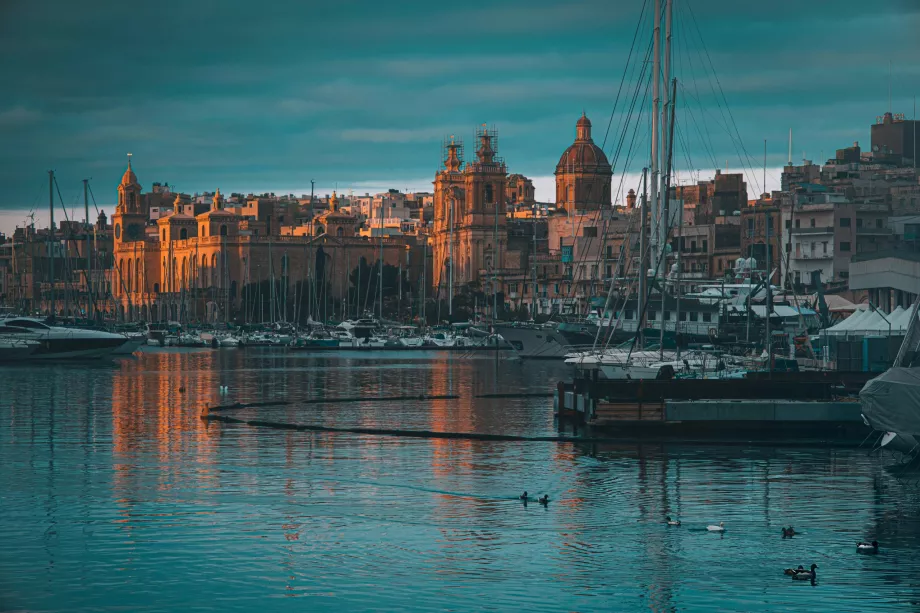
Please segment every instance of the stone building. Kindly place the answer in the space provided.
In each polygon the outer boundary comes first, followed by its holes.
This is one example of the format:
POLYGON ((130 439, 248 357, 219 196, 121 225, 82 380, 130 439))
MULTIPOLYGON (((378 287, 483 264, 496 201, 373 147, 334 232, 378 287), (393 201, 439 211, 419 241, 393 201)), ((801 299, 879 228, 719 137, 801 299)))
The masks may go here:
POLYGON ((496 132, 482 127, 477 133, 478 146, 475 160, 463 166, 461 145, 453 140, 447 145, 443 170, 437 173, 434 183, 434 215, 432 231, 434 272, 433 283, 437 288, 446 287, 452 277, 454 286, 483 282, 491 278, 502 265, 507 240, 506 231, 507 182, 508 176, 504 160, 496 156, 494 143, 496 132), (454 262, 451 268, 451 254, 454 262))
POLYGON ((356 218, 340 211, 336 194, 330 200, 330 209, 306 223, 299 223, 296 201, 275 203, 269 199, 250 199, 245 206, 229 208, 219 190, 214 193, 209 210, 196 215, 187 214, 178 197, 174 212, 147 225, 147 201, 130 163, 118 188, 118 204, 113 218, 114 246, 113 293, 119 316, 124 320, 232 321, 287 321, 358 315, 366 308, 373 309, 377 296, 356 297, 349 276, 362 260, 371 265, 380 260, 399 269, 413 288, 426 282, 425 249, 417 249, 416 237, 406 236, 369 240, 355 235, 356 218))
POLYGON ((583 114, 576 123, 576 138, 573 144, 564 151, 555 169, 556 185, 556 208, 563 208, 569 213, 600 210, 603 206, 611 204, 611 189, 612 169, 603 150, 593 142, 591 135, 591 121, 583 114))

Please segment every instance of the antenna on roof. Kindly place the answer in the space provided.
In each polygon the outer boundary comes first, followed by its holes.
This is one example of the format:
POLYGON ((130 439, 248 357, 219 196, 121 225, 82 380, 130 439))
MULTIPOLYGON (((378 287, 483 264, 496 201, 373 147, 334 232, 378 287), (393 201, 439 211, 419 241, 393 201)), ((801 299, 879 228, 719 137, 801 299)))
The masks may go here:
POLYGON ((793 139, 792 132, 792 128, 790 128, 789 131, 788 154, 788 161, 787 165, 791 166, 792 164, 793 139))

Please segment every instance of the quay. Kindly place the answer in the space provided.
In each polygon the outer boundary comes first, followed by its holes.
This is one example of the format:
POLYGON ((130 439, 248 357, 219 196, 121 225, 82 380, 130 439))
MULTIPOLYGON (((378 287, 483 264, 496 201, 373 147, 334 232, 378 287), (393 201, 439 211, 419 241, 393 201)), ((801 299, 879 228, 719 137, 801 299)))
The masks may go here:
POLYGON ((554 408, 561 432, 569 425, 576 431, 582 426, 588 436, 602 435, 637 439, 713 441, 734 443, 751 442, 774 444, 809 441, 815 444, 859 444, 871 431, 863 421, 859 402, 848 394, 872 373, 787 373, 774 379, 757 375, 747 379, 719 380, 606 380, 580 376, 569 382, 559 382, 554 397, 554 408))

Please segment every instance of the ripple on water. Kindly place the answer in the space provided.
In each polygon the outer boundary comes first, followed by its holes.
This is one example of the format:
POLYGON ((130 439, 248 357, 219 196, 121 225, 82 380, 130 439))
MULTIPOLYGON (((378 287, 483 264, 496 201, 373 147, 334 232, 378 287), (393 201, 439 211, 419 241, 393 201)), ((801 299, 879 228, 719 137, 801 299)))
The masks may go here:
POLYGON ((474 398, 474 394, 523 389, 542 392, 567 373, 561 365, 436 356, 387 361, 386 355, 342 358, 243 351, 154 352, 107 368, 74 366, 9 370, 14 376, 0 377, 0 543, 0 608, 58 611, 291 610, 558 610, 811 611, 916 610, 920 556, 920 497, 915 487, 890 477, 883 460, 862 451, 644 445, 584 445, 398 438, 269 430, 199 421, 202 408, 224 402, 288 399, 291 405, 239 411, 241 416, 329 425, 544 435, 554 432, 549 399, 474 398), (296 402, 323 396, 418 394, 461 394, 457 401, 301 405, 296 402), (818 584, 792 582, 781 569, 817 562, 818 584), (883 544, 878 556, 856 556, 855 541, 876 538, 883 544), (549 507, 516 499, 525 488, 533 496, 550 494, 549 507), (725 521, 725 535, 706 532, 706 525, 725 521), (792 524, 800 535, 782 540, 781 527, 792 524), (663 524, 668 513, 684 523, 675 529, 663 524), (227 398, 217 393, 220 385, 231 387, 227 398))

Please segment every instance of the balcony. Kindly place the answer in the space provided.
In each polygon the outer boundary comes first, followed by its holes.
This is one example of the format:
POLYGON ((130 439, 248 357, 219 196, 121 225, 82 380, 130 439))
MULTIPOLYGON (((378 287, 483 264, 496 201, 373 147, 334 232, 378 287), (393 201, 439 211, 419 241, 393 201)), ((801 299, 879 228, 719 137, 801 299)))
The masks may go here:
POLYGON ((893 231, 889 228, 882 228, 860 227, 856 227, 856 234, 859 236, 891 236, 893 231))
POLYGON ((834 234, 834 226, 825 226, 826 227, 791 228, 788 230, 791 235, 806 235, 829 234, 834 234))
POLYGON ((832 259, 834 256, 832 251, 825 253, 816 253, 802 254, 793 258, 793 259, 808 260, 819 260, 832 259))

